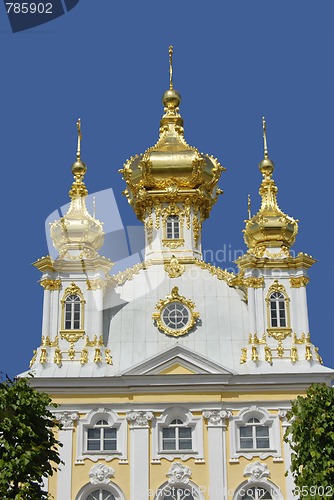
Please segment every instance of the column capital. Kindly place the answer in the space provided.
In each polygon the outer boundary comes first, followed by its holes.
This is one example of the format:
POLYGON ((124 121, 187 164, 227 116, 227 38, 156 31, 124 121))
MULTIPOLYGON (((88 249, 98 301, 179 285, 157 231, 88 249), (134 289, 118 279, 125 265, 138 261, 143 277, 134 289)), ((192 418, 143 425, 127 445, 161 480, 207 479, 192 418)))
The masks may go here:
POLYGON ((136 411, 132 411, 128 413, 127 412, 127 417, 126 417, 132 428, 146 428, 149 426, 149 422, 154 416, 152 412, 136 411))
POLYGON ((78 412, 73 412, 66 411, 62 412, 56 413, 56 418, 60 423, 62 425, 62 429, 60 430, 73 430, 74 428, 74 423, 77 419, 78 421, 79 416, 78 412))
POLYGON ((208 420, 207 421, 207 425, 211 427, 211 426, 216 427, 222 427, 226 426, 226 419, 230 419, 232 415, 231 411, 225 410, 206 410, 204 411, 203 412, 203 417, 208 420))

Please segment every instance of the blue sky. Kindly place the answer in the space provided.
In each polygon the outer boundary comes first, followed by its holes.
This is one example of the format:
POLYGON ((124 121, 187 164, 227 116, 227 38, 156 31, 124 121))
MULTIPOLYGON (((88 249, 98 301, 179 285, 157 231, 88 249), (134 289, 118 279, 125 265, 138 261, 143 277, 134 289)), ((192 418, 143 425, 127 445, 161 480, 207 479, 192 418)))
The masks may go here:
POLYGON ((203 247, 212 252, 213 260, 222 267, 232 267, 230 262, 217 262, 218 250, 226 249, 227 259, 245 248, 242 233, 247 212, 247 193, 251 194, 253 211, 258 210, 261 176, 257 166, 262 157, 262 115, 266 115, 270 158, 275 162, 274 177, 279 189, 278 198, 281 209, 301 221, 294 251, 312 254, 318 261, 310 271, 311 281, 307 288, 308 294, 311 336, 328 366, 334 366, 332 237, 333 231, 333 166, 334 8, 331 0, 319 2, 304 0, 270 2, 266 0, 240 1, 211 0, 204 2, 186 0, 169 5, 155 1, 140 1, 80 0, 79 4, 64 16, 36 28, 13 34, 6 17, 4 4, 0 4, 1 77, 2 100, 0 118, 0 155, 2 178, 2 243, 1 248, 3 304, 0 362, 0 370, 13 375, 26 369, 33 350, 41 343, 42 289, 38 284, 39 272, 30 264, 48 252, 44 226, 49 214, 68 202, 68 191, 72 180, 70 168, 75 158, 77 117, 81 116, 83 133, 83 158, 88 167, 86 183, 90 193, 112 188, 123 224, 131 227, 139 224, 121 192, 124 184, 118 171, 129 156, 142 151, 156 142, 162 109, 161 96, 168 86, 168 45, 174 44, 174 86, 182 94, 181 113, 185 121, 185 138, 202 151, 218 157, 227 170, 222 176, 220 186, 225 192, 204 224, 203 247))

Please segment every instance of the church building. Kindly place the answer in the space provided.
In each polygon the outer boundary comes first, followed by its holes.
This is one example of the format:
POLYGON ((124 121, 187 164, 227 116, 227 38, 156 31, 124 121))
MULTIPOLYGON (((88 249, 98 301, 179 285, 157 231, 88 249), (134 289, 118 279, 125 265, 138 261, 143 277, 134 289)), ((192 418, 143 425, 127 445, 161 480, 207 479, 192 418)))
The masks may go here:
POLYGON ((290 465, 290 448, 283 440, 291 400, 304 393, 311 383, 330 383, 334 371, 325 367, 309 333, 307 301, 308 270, 316 260, 304 252, 294 256, 290 251, 298 232, 298 222, 284 213, 278 205, 273 163, 268 154, 266 124, 263 118, 264 155, 259 165, 261 206, 255 216, 250 214, 243 230, 247 251, 237 261, 238 273, 231 273, 204 261, 202 255, 202 226, 223 191, 217 186, 224 169, 215 157, 202 153, 186 142, 179 106, 182 98, 173 86, 172 51, 170 47, 170 84, 163 96, 163 110, 158 141, 143 154, 132 156, 121 170, 125 184, 124 195, 145 229, 145 257, 143 261, 123 271, 113 274, 113 262, 99 253, 104 240, 103 224, 86 208, 87 189, 84 178, 87 170, 81 156, 81 124, 79 119, 77 156, 72 168, 74 181, 69 192, 70 205, 66 214, 50 225, 50 235, 58 254, 56 259, 46 255, 33 263, 41 273, 40 283, 44 290, 41 345, 35 350, 30 366, 34 387, 48 393, 59 406, 54 412, 63 425, 57 436, 63 445, 59 454, 65 465, 45 481, 45 488, 57 500, 289 500, 294 498, 292 476, 285 474, 290 465))

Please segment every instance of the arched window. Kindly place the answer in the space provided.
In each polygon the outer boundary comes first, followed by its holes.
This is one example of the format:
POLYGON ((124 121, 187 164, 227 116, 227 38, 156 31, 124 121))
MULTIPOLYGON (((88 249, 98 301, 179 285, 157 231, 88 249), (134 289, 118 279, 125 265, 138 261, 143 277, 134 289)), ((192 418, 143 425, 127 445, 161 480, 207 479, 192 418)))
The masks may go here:
POLYGON ((261 486, 247 488, 247 486, 244 486, 240 500, 267 500, 272 499, 272 496, 270 492, 265 488, 261 486))
POLYGON ((260 422, 258 418, 252 417, 247 421, 245 425, 239 427, 240 439, 240 449, 270 449, 269 427, 260 422))
POLYGON ((93 428, 87 428, 87 451, 117 451, 117 429, 114 427, 110 427, 107 420, 102 419, 97 421, 93 428))
POLYGON ((164 491, 160 497, 159 495, 159 500, 195 500, 195 498, 191 493, 189 488, 177 487, 170 487, 172 486, 166 488, 166 494, 164 491))
POLYGON ((125 496, 120 488, 114 483, 110 482, 109 484, 104 484, 98 485, 90 483, 84 485, 80 490, 76 496, 74 500, 125 500, 125 496))
POLYGON ((169 215, 166 220, 166 238, 169 239, 179 239, 180 237, 180 224, 179 217, 176 215, 169 215))
POLYGON ((99 489, 90 493, 86 498, 86 500, 115 500, 115 496, 111 493, 108 491, 104 489, 99 489))
POLYGON ((66 297, 65 302, 65 330, 80 329, 81 302, 80 297, 77 295, 71 294, 66 297))
POLYGON ((285 297, 284 297, 283 293, 277 291, 270 294, 270 326, 273 328, 285 328, 287 325, 285 297))
POLYGON ((157 493, 153 500, 204 500, 204 496, 200 489, 196 484, 191 481, 190 480, 187 484, 174 482, 171 483, 169 482, 162 485, 157 489, 157 493))
MULTIPOLYGON (((266 408, 254 405, 247 408, 242 409, 239 414, 232 417, 230 423, 230 447, 231 459, 238 459, 242 456, 249 460, 253 457, 257 456, 264 460, 270 456, 277 458, 281 461, 281 450, 280 424, 277 412, 270 414, 266 408)), ((235 497, 240 500, 240 496, 235 497)), ((256 487, 256 484, 251 485, 256 487)))
POLYGON ((62 306, 61 337, 64 338, 70 342, 75 342, 84 335, 84 310, 85 300, 80 288, 73 281, 70 286, 65 289, 63 297, 61 301, 62 306))
POLYGON ((274 280, 274 281, 268 290, 266 298, 267 308, 267 320, 269 336, 271 334, 271 330, 282 329, 287 335, 291 333, 290 322, 290 317, 289 304, 290 300, 283 284, 278 282, 278 280, 274 280))
POLYGON ((171 421, 168 427, 164 427, 162 430, 162 451, 175 451, 192 450, 192 428, 189 427, 181 420, 177 418, 171 421))

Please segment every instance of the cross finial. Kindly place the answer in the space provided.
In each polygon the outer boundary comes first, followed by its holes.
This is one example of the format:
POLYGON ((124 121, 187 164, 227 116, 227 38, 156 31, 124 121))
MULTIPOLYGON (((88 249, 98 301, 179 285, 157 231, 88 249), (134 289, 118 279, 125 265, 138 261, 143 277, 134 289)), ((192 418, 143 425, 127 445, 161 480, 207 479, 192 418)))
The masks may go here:
POLYGON ((248 215, 249 220, 251 217, 251 197, 249 193, 248 195, 247 203, 248 215))
POLYGON ((170 90, 174 89, 173 88, 173 47, 171 44, 169 47, 169 70, 170 90))
POLYGON ((268 151, 267 140, 266 123, 265 117, 262 117, 263 134, 264 148, 264 158, 267 159, 268 159, 268 151))
POLYGON ((77 160, 79 161, 81 158, 81 142, 82 138, 81 127, 81 120, 79 117, 76 124, 78 132, 78 137, 77 154, 77 160))

